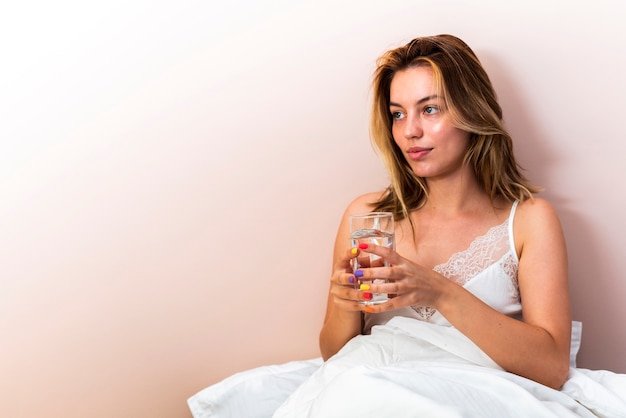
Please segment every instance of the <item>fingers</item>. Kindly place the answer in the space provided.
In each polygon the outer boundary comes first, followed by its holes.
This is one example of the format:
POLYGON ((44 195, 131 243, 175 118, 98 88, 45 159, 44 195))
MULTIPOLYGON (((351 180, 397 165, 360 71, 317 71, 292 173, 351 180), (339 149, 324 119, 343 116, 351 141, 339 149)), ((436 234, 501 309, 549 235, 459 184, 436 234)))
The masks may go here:
POLYGON ((352 284, 349 286, 332 286, 331 291, 335 305, 344 310, 363 310, 363 306, 362 303, 371 300, 373 296, 371 292, 362 290, 352 284))
POLYGON ((332 278, 331 292, 335 305, 339 308, 345 310, 356 310, 367 311, 367 305, 362 303, 372 300, 374 293, 379 293, 377 289, 373 289, 370 284, 373 279, 389 279, 392 273, 389 267, 384 267, 385 261, 379 257, 395 254, 393 250, 377 245, 361 244, 357 247, 347 249, 343 257, 339 260, 332 278), (370 254, 376 254, 378 257, 370 257, 370 254), (367 281, 369 283, 361 283, 367 281))
POLYGON ((336 272, 335 272, 331 278, 331 283, 335 285, 343 287, 347 286, 353 289, 359 282, 358 278, 362 273, 360 271, 356 277, 355 274, 345 270, 341 270, 336 272))
POLYGON ((381 259, 385 260, 391 264, 396 264, 400 262, 402 258, 400 256, 396 251, 390 248, 384 246, 369 244, 359 244, 359 252, 365 252, 369 254, 374 254, 380 257, 381 263, 383 262, 381 259))
POLYGON ((335 307, 341 310, 346 311, 353 311, 351 312, 360 311, 364 311, 364 305, 358 301, 353 300, 343 299, 335 297, 334 302, 335 307))
POLYGON ((402 257, 397 254, 393 249, 382 246, 364 243, 355 248, 350 249, 350 255, 355 258, 351 261, 354 269, 367 268, 375 268, 397 264, 402 261, 402 257))
POLYGON ((362 267, 366 268, 367 267, 371 267, 370 262, 370 257, 368 253, 364 253, 360 250, 368 246, 362 244, 358 247, 354 247, 347 250, 345 256, 344 260, 349 260, 350 266, 355 269, 362 267))
POLYGON ((366 312, 383 312, 413 305, 426 306, 435 306, 443 288, 438 285, 441 281, 448 282, 449 280, 435 272, 402 257, 393 249, 382 246, 370 244, 363 244, 358 247, 348 249, 345 256, 352 268, 344 269, 341 275, 337 275, 333 291, 336 303, 344 309, 359 310, 366 312), (372 297, 377 294, 386 294, 389 298, 387 302, 366 304, 362 302, 372 301, 372 297), (360 288, 361 284, 367 287, 360 288))
POLYGON ((394 295, 392 298, 390 294, 390 298, 383 302, 377 303, 368 303, 369 299, 356 303, 356 308, 352 305, 354 310, 357 309, 367 313, 379 313, 397 310, 411 306, 431 306, 426 304, 418 304, 412 303, 413 297, 410 295, 394 295))

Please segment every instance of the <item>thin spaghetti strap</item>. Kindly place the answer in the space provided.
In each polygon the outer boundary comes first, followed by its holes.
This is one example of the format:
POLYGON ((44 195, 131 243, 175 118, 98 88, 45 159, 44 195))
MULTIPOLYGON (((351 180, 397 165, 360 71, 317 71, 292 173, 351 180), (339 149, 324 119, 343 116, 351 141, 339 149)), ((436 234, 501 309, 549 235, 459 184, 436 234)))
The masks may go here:
POLYGON ((511 252, 517 262, 519 262, 515 245, 514 233, 513 230, 514 218, 518 204, 519 204, 519 200, 515 200, 511 208, 508 223, 508 232, 509 244, 511 252))

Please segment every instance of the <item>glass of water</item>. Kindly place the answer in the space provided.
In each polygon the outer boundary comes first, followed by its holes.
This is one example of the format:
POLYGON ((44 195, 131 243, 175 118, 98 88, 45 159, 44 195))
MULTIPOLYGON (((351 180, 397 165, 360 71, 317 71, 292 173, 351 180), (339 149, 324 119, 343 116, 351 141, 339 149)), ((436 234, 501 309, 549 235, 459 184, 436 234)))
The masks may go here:
MULTIPOLYGON (((372 244, 395 249, 394 230, 394 220, 392 212, 371 212, 367 213, 350 215, 351 246, 354 248, 363 243, 370 245, 372 244)), ((359 255, 353 260, 353 271, 362 268, 389 266, 388 262, 382 258, 374 254, 370 254, 360 251, 359 255)), ((380 304, 388 300, 388 294, 372 293, 372 300, 363 301, 359 302, 366 305, 380 304)), ((360 288, 362 284, 377 284, 387 282, 383 279, 375 279, 373 280, 358 280, 355 284, 356 288, 360 288)))

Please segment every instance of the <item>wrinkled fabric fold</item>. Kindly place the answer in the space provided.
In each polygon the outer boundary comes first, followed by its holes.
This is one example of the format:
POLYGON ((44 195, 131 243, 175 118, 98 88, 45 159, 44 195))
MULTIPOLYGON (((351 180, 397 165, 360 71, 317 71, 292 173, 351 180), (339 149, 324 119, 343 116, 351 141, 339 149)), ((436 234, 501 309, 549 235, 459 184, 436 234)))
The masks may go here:
POLYGON ((383 326, 373 327, 371 335, 355 337, 299 386, 275 412, 273 418, 336 417, 504 417, 562 418, 567 417, 626 417, 626 375, 608 374, 572 369, 568 382, 560 392, 525 378, 504 371, 470 340, 453 327, 444 327, 397 316, 383 326))
POLYGON ((386 324, 375 326, 371 334, 356 337, 326 363, 319 358, 260 367, 240 372, 202 390, 187 400, 194 418, 230 418, 235 417, 258 418, 279 418, 422 417, 450 418, 465 417, 507 417, 560 418, 577 417, 626 418, 626 375, 603 370, 591 370, 571 367, 568 379, 561 390, 554 390, 530 380, 504 371, 470 340, 453 327, 442 326, 396 316, 386 324))

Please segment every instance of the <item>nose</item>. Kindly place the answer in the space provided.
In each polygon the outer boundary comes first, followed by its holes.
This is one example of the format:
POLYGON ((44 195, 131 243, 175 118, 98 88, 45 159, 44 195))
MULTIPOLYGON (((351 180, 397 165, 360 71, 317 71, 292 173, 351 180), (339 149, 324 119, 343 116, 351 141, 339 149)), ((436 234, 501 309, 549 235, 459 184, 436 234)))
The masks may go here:
POLYGON ((404 129, 404 134, 406 138, 421 138, 423 134, 422 122, 419 115, 417 115, 411 112, 406 118, 404 129))

